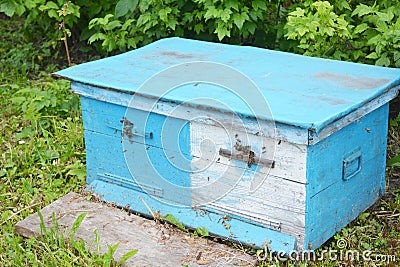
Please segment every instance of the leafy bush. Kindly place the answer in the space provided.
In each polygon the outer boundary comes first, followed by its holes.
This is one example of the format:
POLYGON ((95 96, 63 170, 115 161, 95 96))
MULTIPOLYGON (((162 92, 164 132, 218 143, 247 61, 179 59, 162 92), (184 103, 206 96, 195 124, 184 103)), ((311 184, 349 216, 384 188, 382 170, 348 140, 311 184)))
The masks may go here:
MULTIPOLYGON (((238 0, 223 0, 219 1, 203 0, 162 0, 134 0, 106 1, 96 2, 84 0, 75 0, 70 5, 71 12, 66 18, 65 23, 67 27, 71 29, 72 37, 94 44, 102 44, 96 48, 110 52, 116 50, 124 51, 127 49, 146 44, 158 39, 169 36, 178 36, 213 41, 221 41, 238 44, 251 44, 264 47, 275 48, 275 41, 278 28, 283 28, 285 9, 291 2, 286 0, 278 1, 270 1, 254 0, 250 1, 238 0)), ((5 0, 0 6, 0 11, 9 16, 22 16, 26 18, 24 26, 28 33, 37 33, 48 38, 47 47, 55 47, 63 36, 59 28, 62 21, 61 8, 68 2, 64 0, 51 1, 41 0, 24 1, 20 0, 5 0)))
MULTIPOLYGON (((36 43, 41 43, 40 50, 45 52, 40 54, 40 57, 60 58, 59 48, 65 38, 65 33, 67 33, 67 37, 71 37, 70 43, 76 44, 80 41, 85 41, 95 32, 88 30, 88 25, 90 20, 97 16, 102 16, 111 12, 112 13, 115 5, 115 1, 98 1, 78 0, 74 1, 60 0, 49 1, 45 0, 31 0, 27 1, 19 0, 2 0, 0 6, 0 11, 8 16, 13 17, 18 16, 23 18, 22 26, 24 29, 25 43, 29 42, 36 43), (68 7, 63 9, 67 3, 68 7)), ((88 49, 82 51, 88 51, 88 49)))
POLYGON ((127 48, 134 48, 139 45, 143 45, 164 37, 177 36, 212 41, 220 41, 238 44, 251 44, 275 48, 275 38, 280 12, 281 2, 275 3, 271 1, 254 0, 250 1, 231 0, 227 1, 195 0, 191 1, 175 0, 158 1, 154 0, 143 0, 139 1, 119 0, 116 5, 114 13, 108 14, 101 18, 95 18, 89 24, 89 29, 95 29, 96 33, 89 38, 89 43, 102 41, 102 47, 107 51, 112 51, 116 49, 123 51, 127 48))
POLYGON ((375 60, 375 65, 400 67, 400 7, 400 1, 382 1, 381 5, 368 6, 363 4, 358 5, 352 14, 353 17, 357 17, 359 21, 353 32, 354 38, 358 45, 362 45, 363 44, 369 48, 367 50, 369 54, 365 57, 375 60))
MULTIPOLYGON (((16 15, 24 17, 25 19, 23 26, 25 30, 25 34, 28 40, 33 40, 37 34, 48 39, 48 42, 44 42, 44 45, 48 47, 54 47, 57 45, 57 41, 62 37, 61 33, 58 29, 63 19, 59 12, 64 4, 69 2, 61 0, 56 1, 36 0, 25 1, 19 0, 4 0, 0 6, 0 12, 3 12, 10 17, 16 15)), ((72 13, 65 19, 65 23, 68 27, 72 27, 78 23, 80 18, 80 13, 81 5, 70 3, 69 9, 72 13)))
POLYGON ((400 16, 399 1, 380 1, 379 5, 375 3, 371 5, 367 5, 354 0, 352 7, 346 0, 338 1, 319 1, 315 2, 311 1, 306 1, 303 7, 297 7, 295 11, 291 12, 288 17, 288 21, 285 28, 288 32, 284 35, 288 38, 298 41, 297 47, 292 49, 296 52, 308 55, 338 59, 379 65, 400 67, 400 16))
MULTIPOLYGON (((348 59, 348 55, 346 53, 346 46, 351 36, 350 30, 351 26, 345 18, 346 14, 338 15, 334 12, 334 6, 326 1, 316 1, 318 2, 308 3, 303 8, 297 7, 295 11, 291 12, 288 17, 288 20, 285 26, 286 32, 285 37, 295 40, 299 42, 298 49, 294 48, 295 51, 306 55, 324 57, 332 57, 336 59, 348 59)), ((341 1, 343 4, 341 9, 351 9, 346 1, 341 1)))
POLYGON ((121 52, 144 45, 164 37, 177 36, 210 41, 218 41, 234 44, 245 44, 300 53, 308 55, 360 62, 385 66, 400 66, 400 0, 366 1, 355 0, 323 1, 299 0, 264 1, 260 0, 138 0, 100 1, 76 0, 69 4, 67 13, 61 11, 67 0, 48 1, 44 0, 4 0, 0 6, 0 11, 10 16, 18 15, 26 17, 24 26, 31 35, 36 33, 49 39, 44 46, 54 48, 60 44, 59 40, 65 40, 70 37, 75 41, 86 41, 100 51, 107 52, 121 52))

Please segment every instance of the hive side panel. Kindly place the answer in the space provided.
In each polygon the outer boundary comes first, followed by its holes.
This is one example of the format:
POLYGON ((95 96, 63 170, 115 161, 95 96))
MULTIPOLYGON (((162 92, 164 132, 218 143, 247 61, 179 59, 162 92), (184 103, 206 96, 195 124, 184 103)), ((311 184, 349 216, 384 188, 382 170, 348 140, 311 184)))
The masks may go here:
POLYGON ((274 226, 276 230, 294 237, 302 247, 305 227, 305 212, 306 184, 301 182, 305 180, 306 146, 297 145, 260 136, 245 132, 203 123, 191 122, 191 152, 193 156, 191 177, 193 188, 193 204, 209 210, 225 210, 244 220, 252 221, 268 227, 274 226), (248 145, 253 152, 262 159, 259 163, 249 165, 245 160, 228 157, 219 153, 220 149, 236 152, 248 145), (268 160, 274 161, 273 167, 262 165, 268 160))
POLYGON ((313 248, 318 247, 335 233, 340 230, 376 201, 378 197, 384 193, 385 175, 387 129, 388 119, 388 103, 335 133, 326 139, 308 148, 307 169, 307 182, 306 237, 305 244, 311 243, 313 248))

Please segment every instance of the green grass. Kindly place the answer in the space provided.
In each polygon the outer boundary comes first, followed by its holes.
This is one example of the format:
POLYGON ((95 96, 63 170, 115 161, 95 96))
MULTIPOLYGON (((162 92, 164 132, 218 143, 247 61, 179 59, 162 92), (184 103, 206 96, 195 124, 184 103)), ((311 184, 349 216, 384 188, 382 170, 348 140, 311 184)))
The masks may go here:
MULTIPOLYGON (((50 62, 43 62, 41 53, 48 53, 48 50, 32 49, 31 43, 27 42, 19 30, 19 22, 0 19, 0 28, 4 30, 0 36, 0 122, 0 147, 1 151, 0 164, 0 266, 118 266, 112 257, 112 251, 105 254, 87 252, 82 242, 70 242, 68 237, 61 237, 56 226, 41 237, 25 239, 13 232, 15 224, 70 191, 80 192, 85 182, 85 153, 83 139, 83 130, 78 97, 70 94, 68 82, 49 78, 49 74, 56 66, 50 62)), ((389 133, 388 156, 391 165, 388 169, 388 189, 384 197, 369 210, 360 216, 317 251, 317 255, 321 255, 321 250, 338 249, 337 241, 343 239, 347 242, 346 250, 356 250, 361 252, 366 250, 385 255, 392 255, 396 257, 396 262, 375 262, 376 266, 398 266, 400 262, 400 169, 398 158, 400 154, 400 119, 393 116, 389 133)), ((259 263, 264 266, 350 266, 350 261, 334 261, 326 259, 315 261, 281 261, 269 260, 259 263)), ((361 261, 353 264, 368 266, 372 263, 361 261)))
POLYGON ((55 67, 47 63, 47 71, 39 71, 44 68, 41 64, 39 51, 32 49, 32 45, 24 40, 22 33, 18 31, 18 22, 0 19, 0 29, 6 29, 0 36, 0 60, 1 64, 0 85, 0 147, 1 151, 0 164, 0 266, 120 266, 112 257, 115 247, 110 247, 110 251, 106 254, 87 252, 83 243, 68 239, 62 236, 55 226, 40 237, 25 239, 14 233, 14 224, 71 191, 80 191, 85 182, 85 153, 83 139, 83 129, 79 106, 79 98, 70 94, 68 82, 49 78, 49 71, 55 67))

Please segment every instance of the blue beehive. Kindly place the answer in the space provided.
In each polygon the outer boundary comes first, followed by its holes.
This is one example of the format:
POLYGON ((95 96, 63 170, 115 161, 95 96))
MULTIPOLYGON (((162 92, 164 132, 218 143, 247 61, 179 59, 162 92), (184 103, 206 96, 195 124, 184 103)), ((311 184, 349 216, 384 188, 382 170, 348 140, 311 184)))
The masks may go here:
POLYGON ((174 38, 168 38, 127 53, 79 65, 58 72, 53 75, 71 80, 71 90, 81 96, 87 158, 87 181, 89 188, 106 200, 144 214, 172 215, 189 227, 204 227, 211 233, 256 246, 267 244, 272 250, 315 249, 371 205, 384 193, 386 141, 388 118, 388 102, 398 94, 400 79, 400 70, 302 56, 252 47, 243 47, 174 38))

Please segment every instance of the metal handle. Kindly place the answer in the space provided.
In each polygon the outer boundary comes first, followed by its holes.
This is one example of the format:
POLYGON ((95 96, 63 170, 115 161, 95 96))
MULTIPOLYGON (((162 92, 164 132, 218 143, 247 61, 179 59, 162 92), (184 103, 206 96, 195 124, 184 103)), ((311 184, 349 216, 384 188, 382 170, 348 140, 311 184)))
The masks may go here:
POLYGON ((351 152, 352 153, 347 154, 343 160, 343 166, 342 177, 345 181, 349 180, 358 174, 361 170, 362 165, 361 162, 362 155, 361 150, 362 149, 358 147, 358 148, 351 152))
POLYGON ((258 158, 254 152, 250 150, 249 147, 245 147, 249 149, 245 149, 235 151, 231 151, 227 149, 220 148, 219 151, 219 155, 226 157, 230 159, 237 159, 246 162, 250 168, 252 164, 261 165, 267 167, 274 168, 275 162, 276 161, 271 160, 258 158))

